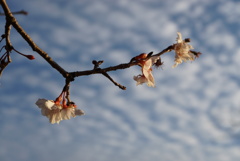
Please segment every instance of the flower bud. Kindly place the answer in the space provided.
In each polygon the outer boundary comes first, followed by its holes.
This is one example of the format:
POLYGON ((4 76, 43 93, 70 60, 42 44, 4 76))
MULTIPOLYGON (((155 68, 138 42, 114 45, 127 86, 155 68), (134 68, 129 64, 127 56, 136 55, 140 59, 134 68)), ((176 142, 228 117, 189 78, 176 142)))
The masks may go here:
POLYGON ((32 60, 36 58, 32 55, 25 55, 25 57, 26 57, 30 60, 32 60))

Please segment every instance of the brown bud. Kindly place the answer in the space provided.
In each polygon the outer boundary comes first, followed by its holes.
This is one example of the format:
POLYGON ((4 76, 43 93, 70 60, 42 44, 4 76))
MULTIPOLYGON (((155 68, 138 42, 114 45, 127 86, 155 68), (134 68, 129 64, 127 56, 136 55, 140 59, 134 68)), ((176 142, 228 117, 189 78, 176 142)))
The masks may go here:
POLYGON ((161 58, 159 58, 155 64, 154 64, 157 68, 163 65, 164 64, 161 60, 161 58))

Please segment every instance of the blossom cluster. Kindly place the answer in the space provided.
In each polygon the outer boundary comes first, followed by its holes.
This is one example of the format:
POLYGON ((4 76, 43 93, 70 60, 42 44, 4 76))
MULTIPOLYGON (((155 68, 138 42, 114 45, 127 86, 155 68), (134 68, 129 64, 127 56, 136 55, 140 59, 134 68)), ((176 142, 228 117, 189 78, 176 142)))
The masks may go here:
MULTIPOLYGON (((192 51, 193 47, 189 45, 190 39, 187 39, 183 40, 180 31, 176 34, 178 35, 176 41, 178 42, 159 53, 155 55, 151 55, 154 53, 152 52, 148 54, 144 53, 143 53, 133 58, 130 62, 135 61, 141 68, 141 74, 137 75, 132 78, 137 82, 136 85, 140 85, 145 83, 150 87, 155 87, 155 81, 152 72, 152 67, 154 66, 158 67, 162 65, 163 63, 161 60, 160 56, 164 53, 173 50, 175 51, 175 61, 174 59, 175 64, 171 67, 175 68, 176 67, 184 61, 185 62, 190 60, 191 61, 196 60, 194 59, 202 53, 198 52, 192 51)), ((79 115, 84 115, 84 112, 81 110, 76 108, 76 105, 68 99, 68 93, 65 87, 63 91, 60 95, 54 102, 53 100, 39 99, 36 103, 36 104, 41 110, 42 115, 47 117, 48 118, 50 123, 55 124, 53 123, 58 123, 63 120, 68 120, 79 115)), ((93 64, 95 65, 94 69, 99 67, 98 66, 103 62, 101 61, 97 62, 93 60, 93 64)))
POLYGON ((183 40, 182 37, 181 33, 179 32, 177 32, 177 40, 176 38, 177 43, 172 46, 174 46, 175 54, 175 64, 171 67, 175 68, 176 67, 184 61, 185 62, 189 60, 191 61, 195 60, 196 55, 195 55, 189 50, 194 49, 191 45, 187 44, 189 43, 185 41, 187 40, 183 40))
POLYGON ((133 78, 137 83, 137 85, 143 84, 144 83, 148 83, 146 84, 150 87, 154 87, 155 85, 154 76, 153 78, 152 71, 152 67, 160 58, 160 56, 156 56, 150 57, 151 58, 147 59, 148 54, 144 53, 143 53, 138 56, 134 58, 137 62, 138 61, 139 66, 143 67, 141 68, 142 74, 140 74, 136 76, 133 77, 133 78))
POLYGON ((37 100, 36 104, 41 110, 42 115, 47 117, 49 120, 49 121, 51 124, 58 123, 63 120, 68 120, 77 116, 84 115, 84 111, 81 110, 76 108, 77 107, 73 102, 66 104, 63 100, 61 104, 61 96, 63 95, 61 95, 55 100, 57 101, 42 99, 38 99, 38 102, 37 100))
MULTIPOLYGON (((133 77, 133 79, 137 82, 136 85, 140 85, 144 83, 145 83, 150 87, 155 87, 155 83, 154 78, 152 74, 152 66, 154 65, 159 66, 163 64, 161 61, 160 55, 157 54, 157 55, 152 56, 145 53, 143 53, 133 58, 134 60, 138 62, 138 64, 141 68, 141 72, 143 73, 133 77)), ((190 39, 187 39, 183 40, 180 32, 177 32, 177 40, 176 38, 177 43, 172 45, 172 50, 176 51, 175 52, 175 61, 174 59, 175 64, 171 67, 175 68, 176 67, 184 61, 185 62, 189 60, 192 61, 202 53, 197 53, 193 51, 190 50, 194 48, 192 46, 187 43, 190 41, 186 41, 190 39)))

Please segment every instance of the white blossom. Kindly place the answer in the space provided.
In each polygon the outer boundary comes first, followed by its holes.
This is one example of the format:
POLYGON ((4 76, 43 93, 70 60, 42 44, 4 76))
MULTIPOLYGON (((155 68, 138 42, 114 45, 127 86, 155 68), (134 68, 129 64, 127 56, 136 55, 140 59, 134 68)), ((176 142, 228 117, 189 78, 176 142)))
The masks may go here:
POLYGON ((176 40, 177 42, 178 43, 174 44, 175 56, 175 64, 171 67, 175 68, 176 67, 184 61, 185 62, 189 60, 192 61, 195 59, 195 55, 190 52, 191 49, 193 49, 193 47, 183 40, 182 41, 182 36, 180 32, 177 32, 177 36, 178 35, 176 40))
POLYGON ((66 108, 62 108, 64 107, 61 105, 57 105, 53 100, 39 99, 38 100, 36 103, 36 104, 41 110, 42 115, 47 117, 48 118, 50 123, 52 124, 56 123, 60 124, 58 123, 63 120, 68 120, 72 118, 70 117, 76 117, 78 115, 84 115, 84 112, 82 110, 78 109, 72 105, 70 105, 66 108))
POLYGON ((144 60, 147 56, 147 54, 143 53, 145 54, 140 54, 139 56, 135 57, 139 62, 139 65, 143 68, 141 69, 142 71, 142 75, 134 76, 133 79, 138 83, 135 85, 141 85, 139 84, 148 83, 146 84, 150 87, 154 87, 155 85, 154 76, 153 78, 152 72, 152 68, 153 64, 157 62, 158 58, 159 59, 161 58, 158 56, 153 56, 146 60, 144 60))

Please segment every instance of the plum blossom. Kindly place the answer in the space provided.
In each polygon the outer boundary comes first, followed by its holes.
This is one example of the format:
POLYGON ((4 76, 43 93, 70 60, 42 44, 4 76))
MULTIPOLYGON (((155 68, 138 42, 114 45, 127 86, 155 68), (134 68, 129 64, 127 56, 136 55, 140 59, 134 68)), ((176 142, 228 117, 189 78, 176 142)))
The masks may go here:
POLYGON ((182 36, 180 32, 177 32, 177 40, 176 38, 177 43, 172 46, 174 46, 175 54, 175 63, 172 67, 174 68, 178 66, 178 64, 181 64, 183 60, 185 62, 189 60, 192 61, 194 60, 196 56, 191 52, 189 51, 194 48, 190 45, 184 40, 182 40, 182 36))
POLYGON ((144 53, 140 54, 141 55, 135 57, 134 59, 138 61, 138 63, 142 68, 141 67, 142 72, 143 73, 136 76, 133 77, 133 79, 138 83, 135 85, 141 85, 139 84, 148 83, 146 84, 150 87, 155 87, 155 83, 154 78, 152 74, 152 67, 160 58, 160 56, 153 56, 147 59, 147 56, 149 56, 145 53, 144 53))
POLYGON ((58 123, 63 120, 68 120, 72 118, 70 117, 75 117, 78 115, 84 115, 84 111, 81 110, 76 108, 76 105, 73 103, 65 104, 65 100, 61 105, 61 99, 59 99, 61 95, 55 100, 57 101, 42 99, 38 99, 38 102, 37 100, 36 104, 41 110, 42 115, 47 117, 48 118, 50 123, 52 124, 56 123, 60 124, 58 123))

